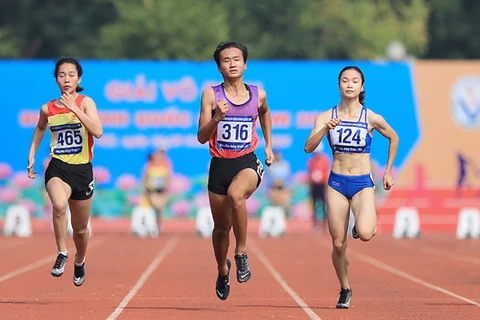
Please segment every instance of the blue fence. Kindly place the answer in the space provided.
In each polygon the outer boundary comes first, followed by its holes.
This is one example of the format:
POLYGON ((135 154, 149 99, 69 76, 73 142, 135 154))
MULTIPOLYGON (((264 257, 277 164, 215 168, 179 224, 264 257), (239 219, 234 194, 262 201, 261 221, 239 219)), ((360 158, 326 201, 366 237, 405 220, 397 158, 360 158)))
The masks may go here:
MULTIPOLYGON (((82 81, 84 92, 95 100, 103 121, 104 135, 101 140, 96 140, 93 165, 105 175, 101 189, 117 189, 119 176, 131 175, 139 179, 148 152, 157 145, 167 142, 169 155, 173 163, 175 173, 188 179, 204 179, 210 157, 206 145, 200 145, 196 139, 197 125, 201 94, 204 87, 221 82, 221 77, 214 63, 138 61, 83 61, 84 75, 82 81)), ((282 150, 285 159, 289 161, 293 172, 297 173, 305 170, 308 157, 303 151, 303 145, 313 125, 314 117, 321 111, 332 107, 340 100, 337 81, 338 73, 344 65, 355 64, 362 69, 366 77, 367 107, 382 114, 398 132, 402 140, 395 166, 401 166, 419 137, 416 114, 416 105, 410 65, 401 63, 381 63, 344 61, 330 62, 250 61, 245 74, 245 82, 259 85, 265 89, 274 120, 273 134, 274 148, 282 150)), ((3 148, 0 154, 0 165, 10 168, 8 176, 1 177, 4 187, 21 174, 26 175, 27 157, 31 138, 41 105, 60 95, 53 74, 54 63, 50 61, 0 61, 2 114, 0 121, 3 148)), ((372 149, 372 159, 382 166, 386 164, 388 141, 375 133, 372 149)), ((36 155, 36 171, 42 172, 42 161, 48 157, 49 137, 47 133, 36 155)), ((263 160, 263 138, 257 155, 263 160)), ((203 187, 199 182, 192 192, 203 187)))

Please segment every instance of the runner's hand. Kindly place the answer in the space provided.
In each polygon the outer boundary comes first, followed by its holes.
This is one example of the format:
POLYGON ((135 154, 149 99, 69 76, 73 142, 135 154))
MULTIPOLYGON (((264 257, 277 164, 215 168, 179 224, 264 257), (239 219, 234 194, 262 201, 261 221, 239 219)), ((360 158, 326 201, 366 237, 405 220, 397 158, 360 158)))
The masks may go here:
POLYGON ((266 157, 265 162, 268 167, 272 164, 275 159, 275 157, 271 147, 267 147, 266 149, 265 147, 265 153, 266 157))
POLYGON ((64 106, 70 110, 73 110, 75 106, 75 99, 71 93, 65 92, 65 94, 64 92, 60 98, 60 101, 64 106))
POLYGON ((337 118, 332 118, 326 125, 326 126, 329 130, 333 129, 338 125, 340 124, 341 120, 337 118))
POLYGON ((227 101, 224 99, 223 99, 219 101, 216 108, 215 109, 215 117, 217 121, 220 121, 224 119, 226 114, 227 113, 229 109, 227 101))
POLYGON ((37 175, 37 174, 34 170, 33 165, 34 167, 34 162, 35 162, 33 157, 29 157, 28 160, 27 171, 28 169, 28 177, 31 179, 35 179, 37 175))

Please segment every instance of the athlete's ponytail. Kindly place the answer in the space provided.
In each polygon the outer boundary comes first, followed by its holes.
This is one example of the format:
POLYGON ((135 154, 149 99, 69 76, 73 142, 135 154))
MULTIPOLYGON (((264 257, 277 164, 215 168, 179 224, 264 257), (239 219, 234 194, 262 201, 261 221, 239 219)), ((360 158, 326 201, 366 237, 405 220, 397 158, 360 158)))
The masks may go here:
POLYGON ((364 90, 360 92, 359 96, 359 100, 360 104, 364 105, 363 106, 365 105, 366 91, 364 90))

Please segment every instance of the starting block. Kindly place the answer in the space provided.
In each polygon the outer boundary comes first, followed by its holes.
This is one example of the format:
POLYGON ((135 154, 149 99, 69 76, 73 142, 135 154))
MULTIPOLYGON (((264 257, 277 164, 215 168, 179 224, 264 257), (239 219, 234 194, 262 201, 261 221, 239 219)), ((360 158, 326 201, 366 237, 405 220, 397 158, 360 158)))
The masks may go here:
MULTIPOLYGON (((67 209, 66 213, 68 222, 67 225, 67 234, 70 236, 74 235, 73 234, 73 228, 71 222, 71 212, 69 206, 67 206, 67 209)), ((93 234, 93 230, 92 230, 90 218, 88 222, 89 237, 91 238, 93 234)))
POLYGON ((285 234, 287 229, 286 216, 285 212, 283 208, 278 206, 267 206, 262 210, 259 228, 259 237, 277 237, 281 236, 285 234))
POLYGON ((12 205, 7 208, 3 233, 6 236, 29 237, 32 235, 32 231, 30 214, 28 210, 25 206, 21 205, 12 205))
POLYGON ((131 233, 140 237, 145 237, 149 236, 154 238, 159 235, 159 230, 157 222, 155 210, 151 207, 143 206, 137 206, 133 208, 131 219, 131 233))
POLYGON ((208 238, 212 236, 212 234, 214 227, 214 223, 210 207, 206 206, 203 206, 198 209, 196 216, 195 225, 195 232, 199 235, 204 238, 208 238))
POLYGON ((404 238, 417 238, 420 234, 420 222, 418 212, 415 208, 408 207, 404 207, 398 209, 395 215, 395 218, 393 232, 393 238, 397 239, 404 238))
POLYGON ((476 208, 462 208, 459 213, 458 218, 456 234, 457 239, 476 238, 480 238, 480 210, 476 208))

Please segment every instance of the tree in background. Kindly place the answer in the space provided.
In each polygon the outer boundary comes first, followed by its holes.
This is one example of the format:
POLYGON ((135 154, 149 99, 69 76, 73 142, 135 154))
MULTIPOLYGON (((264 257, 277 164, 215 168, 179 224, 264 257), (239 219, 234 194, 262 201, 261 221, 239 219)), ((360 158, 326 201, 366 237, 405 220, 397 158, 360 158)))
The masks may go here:
POLYGON ((394 40, 402 42, 409 54, 419 58, 473 58, 479 56, 480 43, 476 35, 480 23, 477 17, 480 12, 480 6, 473 0, 324 0, 244 0, 240 1, 222 0, 85 0, 81 2, 54 0, 24 0, 20 1, 0 0, 0 58, 52 58, 69 54, 84 59, 133 59, 210 60, 213 48, 222 40, 236 39, 246 44, 251 49, 252 59, 375 59, 384 57, 387 46, 394 40))
POLYGON ((52 58, 65 55, 84 57, 94 57, 92 53, 100 41, 99 34, 100 26, 116 19, 116 12, 112 0, 91 0, 75 1, 47 0, 24 0, 18 1, 0 0, 0 48, 0 57, 13 58, 52 58))
POLYGON ((430 59, 472 59, 480 57, 480 41, 478 35, 478 30, 480 30, 480 5, 478 1, 472 0, 428 0, 431 11, 428 27, 430 38, 428 49, 424 57, 430 59))
POLYGON ((213 52, 220 41, 229 38, 229 27, 225 11, 222 5, 218 5, 216 0, 201 0, 162 1, 150 0, 139 1, 123 0, 116 0, 115 3, 118 19, 110 24, 103 26, 101 41, 96 51, 96 56, 107 58, 150 59, 162 59, 199 60, 212 59, 213 52))
POLYGON ((426 49, 427 41, 427 26, 428 8, 423 0, 401 1, 375 0, 316 0, 270 1, 245 0, 240 2, 224 1, 230 16, 231 36, 240 39, 254 48, 253 55, 260 59, 372 59, 384 56, 386 47, 394 39, 402 41, 410 53, 421 56, 426 49))

